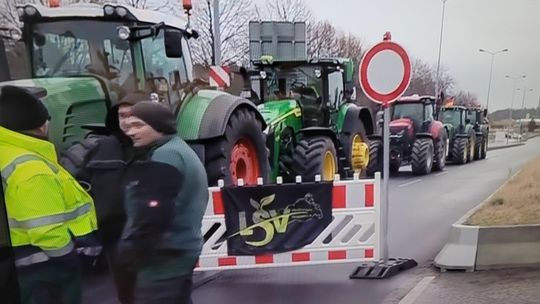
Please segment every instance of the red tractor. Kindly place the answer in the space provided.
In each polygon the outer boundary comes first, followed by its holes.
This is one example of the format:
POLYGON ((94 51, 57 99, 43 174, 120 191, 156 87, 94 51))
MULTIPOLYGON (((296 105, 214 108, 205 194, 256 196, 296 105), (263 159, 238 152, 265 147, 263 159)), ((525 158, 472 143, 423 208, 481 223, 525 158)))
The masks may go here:
MULTIPOLYGON (((418 175, 429 174, 432 170, 444 170, 448 148, 448 134, 442 123, 435 119, 440 108, 434 96, 422 96, 415 95, 400 98, 391 105, 390 138, 390 173, 397 173, 401 166, 411 165, 413 174, 418 175)), ((382 172, 383 154, 382 134, 370 137, 370 159, 367 170, 367 175, 372 175, 378 171, 382 172)))

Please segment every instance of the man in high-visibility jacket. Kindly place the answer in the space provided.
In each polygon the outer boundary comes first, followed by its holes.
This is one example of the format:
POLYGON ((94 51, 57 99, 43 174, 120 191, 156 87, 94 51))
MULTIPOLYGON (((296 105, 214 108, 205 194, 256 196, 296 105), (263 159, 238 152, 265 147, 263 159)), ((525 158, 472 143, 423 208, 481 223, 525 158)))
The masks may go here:
POLYGON ((75 248, 81 246, 90 248, 93 234, 97 229, 97 224, 94 206, 92 199, 69 173, 59 165, 54 145, 47 140, 49 113, 41 101, 25 89, 6 85, 0 91, 0 160, 1 180, 4 186, 5 198, 11 242, 15 259, 22 303, 81 303, 80 269, 75 248))

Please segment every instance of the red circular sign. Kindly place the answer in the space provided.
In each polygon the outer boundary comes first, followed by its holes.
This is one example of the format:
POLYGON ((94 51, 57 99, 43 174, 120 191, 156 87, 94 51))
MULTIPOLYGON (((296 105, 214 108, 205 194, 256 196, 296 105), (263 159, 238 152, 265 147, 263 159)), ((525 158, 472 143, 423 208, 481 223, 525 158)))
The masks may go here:
MULTIPOLYGON (((359 76, 359 81, 362 88, 366 95, 372 100, 377 103, 383 104, 385 105, 394 101, 400 97, 407 90, 411 77, 411 63, 408 55, 403 47, 396 43, 391 41, 384 41, 377 44, 367 51, 360 63, 359 76), (402 63, 403 75, 397 87, 389 92, 382 92, 375 89, 369 79, 368 70, 372 61, 376 56, 376 55, 384 51, 391 51, 398 55, 402 63)), ((383 75, 389 71, 377 70, 376 73, 383 75)))

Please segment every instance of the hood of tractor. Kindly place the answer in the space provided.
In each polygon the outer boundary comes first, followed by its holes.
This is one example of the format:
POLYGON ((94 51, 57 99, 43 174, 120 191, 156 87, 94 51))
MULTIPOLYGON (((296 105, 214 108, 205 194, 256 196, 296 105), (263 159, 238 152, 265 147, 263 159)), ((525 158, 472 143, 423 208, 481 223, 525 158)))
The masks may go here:
POLYGON ((106 96, 100 84, 95 78, 89 77, 60 77, 58 78, 45 78, 18 80, 0 83, 0 86, 10 85, 23 87, 33 91, 38 91, 51 117, 51 121, 49 126, 50 138, 53 143, 60 149, 67 147, 74 139, 84 135, 87 132, 79 127, 86 124, 103 123, 106 115, 107 109, 105 101, 106 96))
POLYGON ((290 99, 285 100, 268 101, 258 106, 258 109, 267 124, 267 125, 271 126, 276 124, 290 116, 301 117, 301 110, 296 100, 290 99))
POLYGON ((411 132, 414 130, 414 123, 412 119, 406 118, 401 118, 391 121, 389 124, 390 129, 390 133, 392 134, 401 133, 404 129, 406 133, 411 132))

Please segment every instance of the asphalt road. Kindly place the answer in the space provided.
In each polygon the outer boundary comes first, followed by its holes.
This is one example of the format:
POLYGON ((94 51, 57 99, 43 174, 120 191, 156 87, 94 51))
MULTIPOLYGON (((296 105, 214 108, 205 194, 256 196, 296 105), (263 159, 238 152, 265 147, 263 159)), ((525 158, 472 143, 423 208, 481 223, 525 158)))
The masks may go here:
MULTIPOLYGON (((335 304, 348 303, 395 303, 415 285, 425 272, 430 272, 432 260, 445 243, 452 224, 496 190, 504 181, 517 172, 524 163, 540 154, 540 138, 530 139, 526 145, 488 152, 488 159, 461 166, 448 165, 445 171, 426 176, 418 177, 412 175, 409 168, 403 167, 399 175, 391 178, 390 183, 389 236, 388 234, 390 257, 414 258, 420 266, 389 279, 381 280, 352 280, 347 277, 355 268, 356 264, 275 268, 221 272, 212 280, 194 290, 193 299, 195 304, 217 303, 222 304, 280 304, 285 303, 306 304, 331 303, 335 304)), ((88 279, 85 292, 86 303, 115 303, 110 281, 102 276, 98 276, 88 279)))

